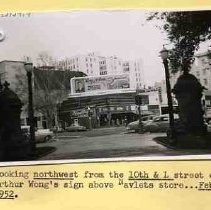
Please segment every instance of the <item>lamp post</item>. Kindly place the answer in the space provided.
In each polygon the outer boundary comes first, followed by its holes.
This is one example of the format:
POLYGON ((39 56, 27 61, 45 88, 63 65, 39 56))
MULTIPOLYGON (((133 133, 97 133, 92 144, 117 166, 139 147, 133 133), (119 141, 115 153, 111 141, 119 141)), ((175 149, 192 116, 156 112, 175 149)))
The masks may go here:
POLYGON ((33 64, 31 62, 27 62, 24 64, 27 75, 28 83, 28 113, 30 128, 30 141, 31 151, 32 155, 35 155, 36 148, 35 135, 34 118, 33 100, 32 80, 32 78, 33 64))
MULTIPOLYGON (((6 37, 4 31, 0 29, 0 42, 4 41, 5 37, 6 37)), ((0 73, 0 92, 2 89, 1 76, 3 73, 0 73)))
POLYGON ((163 61, 165 72, 166 87, 167 93, 168 106, 169 116, 169 126, 170 130, 168 131, 171 133, 167 133, 167 134, 169 138, 170 143, 173 143, 175 139, 175 131, 174 122, 173 105, 171 92, 170 79, 169 69, 168 60, 168 51, 164 46, 163 48, 160 52, 160 55, 163 61))
POLYGON ((88 109, 88 115, 89 125, 89 129, 92 130, 92 126, 91 117, 91 109, 88 105, 87 111, 88 109))
POLYGON ((139 124, 139 133, 143 133, 143 126, 141 112, 142 98, 141 94, 140 96, 138 89, 136 92, 135 98, 135 102, 137 106, 138 104, 138 110, 139 124))

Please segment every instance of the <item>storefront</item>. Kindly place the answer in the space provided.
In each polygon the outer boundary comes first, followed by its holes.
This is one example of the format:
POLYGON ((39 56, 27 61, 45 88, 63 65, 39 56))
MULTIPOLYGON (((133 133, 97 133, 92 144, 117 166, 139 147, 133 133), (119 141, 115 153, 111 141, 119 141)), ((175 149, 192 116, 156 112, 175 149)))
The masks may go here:
POLYGON ((130 122, 137 119, 137 116, 135 102, 135 91, 130 93, 112 94, 90 96, 76 97, 71 97, 69 98, 61 104, 58 111, 59 115, 59 119, 63 126, 65 125, 67 126, 73 124, 77 120, 80 125, 89 126, 89 121, 91 120, 92 127, 113 126, 117 126, 126 122, 124 121, 130 122))
MULTIPOLYGON (((90 122, 92 128, 108 126, 117 126, 124 125, 130 122, 134 121, 138 119, 138 108, 135 104, 135 99, 136 91, 131 91, 129 92, 125 92, 117 93, 96 95, 82 96, 71 96, 61 104, 58 110, 58 114, 60 122, 63 127, 68 126, 77 122, 81 125, 88 127, 90 127, 90 122)), ((147 100, 143 100, 141 107, 142 111, 141 114, 143 115, 156 114, 160 114, 160 109, 159 105, 150 105, 149 103, 148 94, 146 93, 143 98, 147 100)))

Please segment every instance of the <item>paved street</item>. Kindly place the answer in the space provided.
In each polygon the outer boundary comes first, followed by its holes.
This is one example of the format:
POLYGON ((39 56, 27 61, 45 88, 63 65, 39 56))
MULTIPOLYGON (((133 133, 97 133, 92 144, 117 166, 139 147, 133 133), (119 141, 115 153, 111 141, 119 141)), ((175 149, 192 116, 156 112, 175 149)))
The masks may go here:
POLYGON ((38 147, 48 146, 57 148, 54 152, 40 158, 42 160, 54 160, 67 159, 90 158, 100 158, 123 157, 127 157, 132 156, 136 157, 176 155, 210 154, 210 151, 200 150, 176 150, 169 148, 157 143, 152 139, 159 136, 164 136, 164 133, 152 133, 154 134, 147 133, 143 134, 133 133, 127 133, 124 127, 117 127, 115 128, 110 128, 96 129, 91 131, 81 132, 64 133, 58 134, 57 139, 46 143, 38 144, 38 147))

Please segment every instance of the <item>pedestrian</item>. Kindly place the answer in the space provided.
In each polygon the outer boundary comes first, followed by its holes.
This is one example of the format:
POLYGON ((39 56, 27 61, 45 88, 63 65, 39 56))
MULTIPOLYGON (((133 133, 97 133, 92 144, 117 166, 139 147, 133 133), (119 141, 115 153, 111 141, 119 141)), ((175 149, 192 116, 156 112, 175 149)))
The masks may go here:
POLYGON ((117 126, 121 125, 120 124, 120 121, 118 117, 116 121, 117 126))

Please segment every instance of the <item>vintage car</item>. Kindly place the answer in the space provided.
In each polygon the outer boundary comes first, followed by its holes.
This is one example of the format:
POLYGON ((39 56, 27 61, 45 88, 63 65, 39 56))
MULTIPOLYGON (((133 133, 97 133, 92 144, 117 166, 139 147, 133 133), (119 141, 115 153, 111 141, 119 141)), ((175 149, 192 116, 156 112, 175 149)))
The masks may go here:
MULTIPOLYGON (((142 129, 146 132, 166 132, 168 130, 169 126, 169 115, 167 114, 163 114, 165 115, 156 116, 152 117, 154 118, 149 120, 143 121, 142 120, 143 127, 142 129)), ((127 130, 131 130, 138 131, 139 129, 139 121, 136 121, 129 124, 128 123, 127 130)), ((174 117, 175 121, 177 122, 179 118, 179 116, 175 114, 174 117)))
MULTIPOLYGON (((139 120, 132 122, 127 125, 126 129, 129 131, 133 131, 137 132, 139 129, 139 120)), ((148 122, 152 121, 155 116, 156 115, 150 115, 148 116, 143 116, 142 119, 142 123, 144 124, 148 122)))
POLYGON ((72 125, 65 128, 65 130, 69 132, 80 131, 85 131, 88 129, 84 126, 82 126, 78 124, 72 124, 72 125))
MULTIPOLYGON (((53 138, 54 135, 52 131, 49 130, 51 129, 35 129, 35 139, 37 143, 46 142, 53 138)), ((29 139, 30 137, 30 126, 21 126, 22 133, 28 137, 29 139)))

